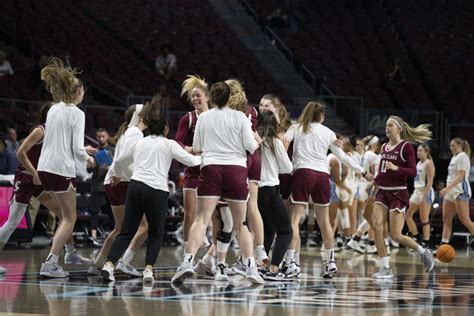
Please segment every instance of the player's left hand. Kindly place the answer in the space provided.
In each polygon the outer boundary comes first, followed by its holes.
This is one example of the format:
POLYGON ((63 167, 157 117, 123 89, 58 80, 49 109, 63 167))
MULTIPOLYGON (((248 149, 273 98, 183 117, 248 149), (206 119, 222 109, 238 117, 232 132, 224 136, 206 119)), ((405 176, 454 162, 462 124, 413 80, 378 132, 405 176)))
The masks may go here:
POLYGON ((386 168, 389 170, 397 171, 399 167, 391 162, 389 160, 386 164, 386 168))

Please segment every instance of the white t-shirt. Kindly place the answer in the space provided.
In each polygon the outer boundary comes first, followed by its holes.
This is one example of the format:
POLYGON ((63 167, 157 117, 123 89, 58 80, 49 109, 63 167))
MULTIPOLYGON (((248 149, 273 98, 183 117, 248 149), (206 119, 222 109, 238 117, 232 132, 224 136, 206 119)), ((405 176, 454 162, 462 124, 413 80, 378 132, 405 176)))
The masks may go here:
POLYGON ((133 174, 131 178, 133 180, 139 181, 155 189, 168 192, 168 175, 172 160, 174 159, 183 164, 190 167, 199 165, 201 162, 201 157, 192 155, 185 151, 176 141, 168 139, 162 136, 150 135, 138 141, 135 147, 134 156, 134 167, 133 174))
POLYGON ((2 77, 7 74, 12 75, 14 74, 14 72, 11 65, 8 60, 7 62, 6 59, 0 66, 0 77, 2 77))
POLYGON ((366 170, 367 172, 371 172, 371 168, 372 166, 374 167, 373 170, 377 170, 376 169, 377 154, 371 150, 367 150, 364 154, 362 158, 362 165, 365 171, 366 170))
POLYGON ((416 176, 414 180, 414 188, 423 188, 426 186, 427 182, 427 165, 429 162, 428 158, 425 162, 419 161, 418 162, 416 166, 417 175, 416 176))
POLYGON ((293 155, 293 172, 298 169, 306 168, 321 172, 328 173, 328 166, 327 153, 329 149, 333 152, 340 161, 351 169, 361 173, 365 170, 355 161, 346 155, 342 150, 334 144, 336 137, 335 133, 327 127, 319 123, 310 123, 309 133, 304 133, 302 126, 298 123, 291 126, 285 134, 285 137, 289 142, 294 141, 293 146, 294 150, 293 155))
POLYGON ((38 164, 38 171, 42 171, 51 173, 65 177, 76 178, 75 161, 75 157, 79 161, 86 161, 89 157, 84 147, 85 114, 76 105, 60 102, 52 105, 48 112, 47 116, 45 132, 41 153, 38 164))
POLYGON ((288 156, 283 143, 280 139, 275 139, 275 152, 274 154, 268 146, 261 146, 261 159, 262 163, 261 168, 261 178, 258 187, 270 186, 274 186, 279 185, 279 174, 287 174, 291 173, 292 169, 292 163, 288 156))
POLYGON ((115 151, 113 161, 105 177, 104 184, 110 184, 112 176, 117 176, 122 180, 120 181, 128 182, 133 174, 133 157, 136 144, 139 140, 143 138, 143 133, 137 126, 133 126, 128 128, 125 132, 119 139, 115 148, 115 151))
POLYGON ((202 152, 202 161, 201 168, 207 165, 233 165, 246 167, 247 154, 246 150, 252 154, 254 153, 258 146, 251 128, 251 123, 243 112, 233 110, 226 106, 222 109, 214 108, 201 114, 197 122, 193 142, 193 148, 194 152, 198 153, 202 152))
POLYGON ((458 171, 463 170, 465 171, 464 182, 465 180, 468 184, 469 182, 469 175, 471 166, 469 157, 468 156, 465 152, 461 152, 454 156, 452 157, 448 167, 448 171, 447 182, 448 186, 457 177, 458 171))
POLYGON ((169 53, 169 54, 166 55, 166 57, 161 56, 157 57, 156 61, 155 62, 155 67, 158 71, 159 70, 166 67, 167 68, 176 68, 177 59, 176 58, 174 54, 169 53))

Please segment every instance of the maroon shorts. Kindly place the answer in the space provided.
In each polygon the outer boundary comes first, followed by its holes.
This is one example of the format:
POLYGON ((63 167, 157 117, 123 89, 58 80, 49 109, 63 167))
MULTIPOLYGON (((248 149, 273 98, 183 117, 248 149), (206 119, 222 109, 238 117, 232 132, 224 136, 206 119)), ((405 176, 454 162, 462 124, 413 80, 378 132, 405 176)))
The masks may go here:
POLYGON ((409 206, 409 193, 407 189, 401 190, 386 190, 380 189, 377 193, 375 198, 375 202, 383 205, 389 209, 387 210, 397 210, 401 212, 405 212, 409 206))
POLYGON ((202 168, 199 178, 198 190, 198 197, 217 197, 232 201, 248 201, 249 189, 247 175, 247 170, 245 167, 232 165, 209 165, 202 168))
POLYGON ((114 186, 110 185, 112 184, 107 184, 104 186, 106 195, 108 200, 109 200, 111 206, 121 206, 125 205, 126 198, 128 186, 129 182, 125 181, 123 181, 114 186))
POLYGON ((279 178, 280 184, 279 186, 281 195, 284 200, 287 200, 291 194, 291 174, 279 174, 279 178))
POLYGON ((71 185, 73 189, 76 190, 76 178, 72 177, 66 177, 59 175, 43 171, 39 171, 38 174, 44 188, 48 192, 55 192, 59 193, 66 192, 70 189, 71 185))
POLYGON ((254 154, 248 154, 247 157, 247 166, 248 178, 250 182, 259 182, 261 178, 261 155, 259 150, 255 150, 254 154))
POLYGON ((35 185, 33 182, 33 177, 30 175, 20 171, 17 171, 15 175, 12 195, 11 199, 12 201, 14 197, 16 202, 22 204, 29 205, 31 197, 39 197, 44 191, 43 185, 35 185))
POLYGON ((193 190, 197 189, 199 181, 200 169, 199 165, 195 167, 187 167, 185 170, 184 186, 183 189, 186 190, 193 190))
POLYGON ((297 169, 293 174, 291 178, 291 198, 293 203, 306 204, 309 202, 309 197, 311 196, 313 203, 321 205, 329 205, 330 201, 330 186, 329 175, 326 173, 317 171, 310 169, 297 169))

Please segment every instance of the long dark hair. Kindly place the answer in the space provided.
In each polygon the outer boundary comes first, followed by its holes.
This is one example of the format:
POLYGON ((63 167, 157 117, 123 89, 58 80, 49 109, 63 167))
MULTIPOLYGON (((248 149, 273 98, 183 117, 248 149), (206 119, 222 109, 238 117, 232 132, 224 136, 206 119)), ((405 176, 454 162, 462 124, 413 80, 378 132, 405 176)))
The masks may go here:
POLYGON ((150 102, 147 102, 146 107, 142 110, 143 116, 143 122, 147 127, 148 131, 150 135, 164 135, 165 130, 168 124, 162 110, 161 100, 161 96, 157 93, 150 102))
POLYGON ((273 112, 267 111, 262 111, 258 117, 257 126, 257 131, 263 140, 263 146, 267 146, 271 150, 274 155, 275 153, 275 138, 277 138, 277 133, 278 125, 277 120, 273 112))
POLYGON ((124 134, 127 129, 130 122, 136 109, 136 104, 134 104, 129 107, 124 114, 125 120, 120 126, 118 130, 114 136, 110 141, 111 143, 115 145, 123 134, 124 134))

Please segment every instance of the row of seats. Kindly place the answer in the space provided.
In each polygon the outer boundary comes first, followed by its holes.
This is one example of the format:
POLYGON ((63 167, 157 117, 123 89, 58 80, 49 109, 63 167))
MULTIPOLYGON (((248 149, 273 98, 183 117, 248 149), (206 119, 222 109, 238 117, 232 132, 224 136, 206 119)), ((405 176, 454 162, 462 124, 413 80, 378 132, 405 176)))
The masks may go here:
MULTIPOLYGON (((107 84, 92 74, 92 70, 104 75, 138 95, 153 95, 163 83, 169 86, 171 97, 179 99, 179 83, 190 73, 198 73, 210 82, 231 78, 240 78, 244 83, 251 101, 258 102, 261 95, 270 92, 280 94, 281 90, 251 54, 237 39, 230 29, 218 16, 207 1, 201 3, 197 6, 187 1, 158 1, 152 0, 130 1, 75 1, 71 0, 59 1, 3 0, 0 4, 1 12, 13 12, 9 17, 16 26, 16 39, 30 39, 36 49, 46 53, 69 57, 72 64, 84 70, 83 76, 93 83, 108 89, 118 96, 126 98, 126 92, 107 84), (163 44, 171 44, 178 61, 178 71, 169 83, 154 70, 154 62, 163 44)), ((16 81, 11 81, 9 85, 13 91, 8 91, 7 96, 23 98, 28 96, 24 91, 33 90, 29 99, 40 99, 41 95, 26 85, 18 85, 16 81)), ((30 79, 22 76, 20 80, 26 82, 30 79)))

